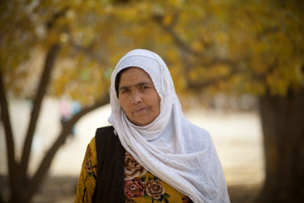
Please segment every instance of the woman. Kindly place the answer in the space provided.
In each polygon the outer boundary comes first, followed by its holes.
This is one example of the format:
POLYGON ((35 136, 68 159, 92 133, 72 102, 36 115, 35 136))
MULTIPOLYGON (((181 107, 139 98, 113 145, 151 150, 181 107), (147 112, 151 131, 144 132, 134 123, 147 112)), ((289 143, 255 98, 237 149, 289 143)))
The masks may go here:
POLYGON ((162 59, 156 54, 147 50, 138 49, 129 52, 120 60, 113 72, 111 78, 110 99, 112 112, 109 121, 113 126, 98 129, 95 136, 88 146, 79 180, 75 202, 178 202, 229 202, 226 184, 222 168, 210 135, 206 130, 196 126, 187 120, 182 111, 168 68, 162 59))

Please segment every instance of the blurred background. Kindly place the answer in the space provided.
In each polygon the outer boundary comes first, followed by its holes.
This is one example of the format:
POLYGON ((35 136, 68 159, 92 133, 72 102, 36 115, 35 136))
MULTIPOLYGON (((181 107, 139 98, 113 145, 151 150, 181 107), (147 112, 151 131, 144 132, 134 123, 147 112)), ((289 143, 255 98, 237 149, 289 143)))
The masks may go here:
POLYGON ((157 1, 147 0, 142 1, 130 0, 77 0, 71 1, 5 0, 0 2, 0 91, 1 113, 0 138, 0 202, 74 202, 77 181, 87 145, 95 134, 96 128, 107 125, 110 112, 108 88, 110 84, 110 76, 116 64, 125 53, 136 48, 148 49, 157 53, 164 59, 170 71, 185 114, 193 123, 210 131, 224 170, 230 196, 232 202, 302 202, 304 191, 303 173, 304 169, 303 135, 304 73, 303 55, 304 51, 304 8, 300 1, 292 0, 287 2, 271 0, 266 1, 252 0, 197 0, 189 1, 179 0, 157 1))

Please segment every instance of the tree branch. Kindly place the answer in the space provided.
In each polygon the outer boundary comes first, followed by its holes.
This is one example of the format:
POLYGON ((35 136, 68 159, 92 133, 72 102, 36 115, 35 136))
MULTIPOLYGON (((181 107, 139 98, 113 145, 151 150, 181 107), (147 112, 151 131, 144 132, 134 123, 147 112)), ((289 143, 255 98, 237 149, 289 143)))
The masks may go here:
POLYGON ((170 35, 178 46, 183 50, 187 52, 197 56, 203 54, 200 52, 198 52, 194 50, 183 40, 182 39, 174 30, 171 25, 165 25, 161 22, 163 22, 163 16, 155 14, 155 15, 152 16, 155 21, 166 33, 170 34, 170 35))
POLYGON ((86 114, 110 102, 109 99, 109 94, 107 93, 98 101, 93 105, 89 107, 83 109, 72 118, 63 124, 62 130, 58 136, 58 137, 46 154, 32 180, 30 181, 28 190, 27 195, 31 196, 35 193, 46 174, 52 162, 55 155, 58 150, 64 143, 66 139, 69 135, 71 131, 72 128, 79 119, 86 114))
POLYGON ((80 53, 84 53, 87 57, 97 62, 101 65, 105 67, 110 65, 104 57, 99 54, 94 53, 92 50, 93 50, 92 45, 93 47, 96 43, 94 40, 91 44, 91 46, 84 47, 84 46, 76 44, 76 43, 71 40, 70 39, 69 44, 73 49, 73 51, 80 53))
MULTIPOLYGON (((153 15, 153 18, 164 31, 170 35, 175 42, 181 51, 182 49, 183 53, 185 53, 189 54, 195 57, 200 57, 198 58, 206 57, 204 54, 204 52, 200 52, 193 49, 192 49, 190 45, 186 42, 177 34, 172 26, 173 25, 165 25, 162 23, 163 19, 163 16, 159 15, 153 15)), ((227 59, 216 57, 212 57, 203 64, 205 68, 206 67, 207 67, 218 64, 223 64, 228 65, 232 67, 236 67, 236 64, 232 61, 227 59)), ((206 45, 207 45, 205 41, 204 43, 206 45)), ((202 42, 204 41, 202 40, 201 40, 202 42)))
POLYGON ((64 8, 53 15, 51 19, 46 22, 46 26, 48 30, 52 29, 53 28, 55 24, 58 19, 64 16, 69 9, 70 8, 66 7, 64 8))
POLYGON ((18 169, 18 165, 15 159, 15 147, 13 134, 11 125, 7 99, 5 90, 4 85, 2 72, 0 69, 0 94, 1 114, 1 119, 3 123, 5 132, 6 142, 7 158, 9 175, 9 179, 11 186, 11 188, 13 192, 17 191, 20 186, 20 185, 17 184, 21 181, 19 181, 18 169))
POLYGON ((48 50, 45 62, 44 67, 38 88, 38 90, 34 101, 33 108, 31 113, 31 117, 28 128, 23 148, 20 171, 22 179, 22 184, 26 183, 27 176, 27 172, 31 148, 33 137, 36 127, 37 122, 41 108, 41 105, 47 89, 50 79, 51 72, 54 66, 55 60, 60 48, 60 44, 53 44, 48 50))

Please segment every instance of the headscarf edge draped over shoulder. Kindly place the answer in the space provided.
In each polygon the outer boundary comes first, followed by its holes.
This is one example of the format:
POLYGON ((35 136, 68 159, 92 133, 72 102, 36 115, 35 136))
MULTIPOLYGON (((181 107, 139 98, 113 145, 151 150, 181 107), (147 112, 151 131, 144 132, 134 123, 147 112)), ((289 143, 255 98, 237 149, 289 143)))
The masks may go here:
POLYGON ((210 135, 207 131, 194 125, 186 119, 182 111, 181 106, 175 91, 173 82, 169 71, 165 63, 160 56, 153 52, 142 49, 136 49, 129 52, 119 61, 112 74, 110 92, 111 111, 112 111, 109 121, 114 127, 118 135, 122 145, 143 167, 178 190, 182 193, 189 196, 193 202, 229 202, 226 184, 223 171, 210 135), (150 76, 159 95, 161 100, 160 113, 156 119, 151 123, 145 126, 136 126, 128 120, 120 105, 115 88, 115 82, 117 74, 123 69, 130 67, 137 67, 146 71, 150 76))

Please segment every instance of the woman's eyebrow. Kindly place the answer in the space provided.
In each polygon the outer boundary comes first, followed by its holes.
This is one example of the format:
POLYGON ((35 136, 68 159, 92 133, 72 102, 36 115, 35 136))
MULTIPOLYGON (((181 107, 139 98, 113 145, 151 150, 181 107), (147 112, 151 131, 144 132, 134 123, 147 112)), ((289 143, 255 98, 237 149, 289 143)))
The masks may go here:
POLYGON ((120 88, 119 86, 119 91, 122 91, 127 89, 131 87, 129 86, 121 86, 120 88))
MULTIPOLYGON (((151 83, 149 82, 143 82, 139 83, 133 86, 137 87, 147 85, 151 85, 151 83)), ((132 86, 121 86, 120 88, 119 86, 119 91, 122 91, 130 88, 132 86)))
POLYGON ((137 83, 139 84, 135 85, 136 87, 140 86, 149 85, 152 83, 148 82, 140 82, 142 83, 137 83))

